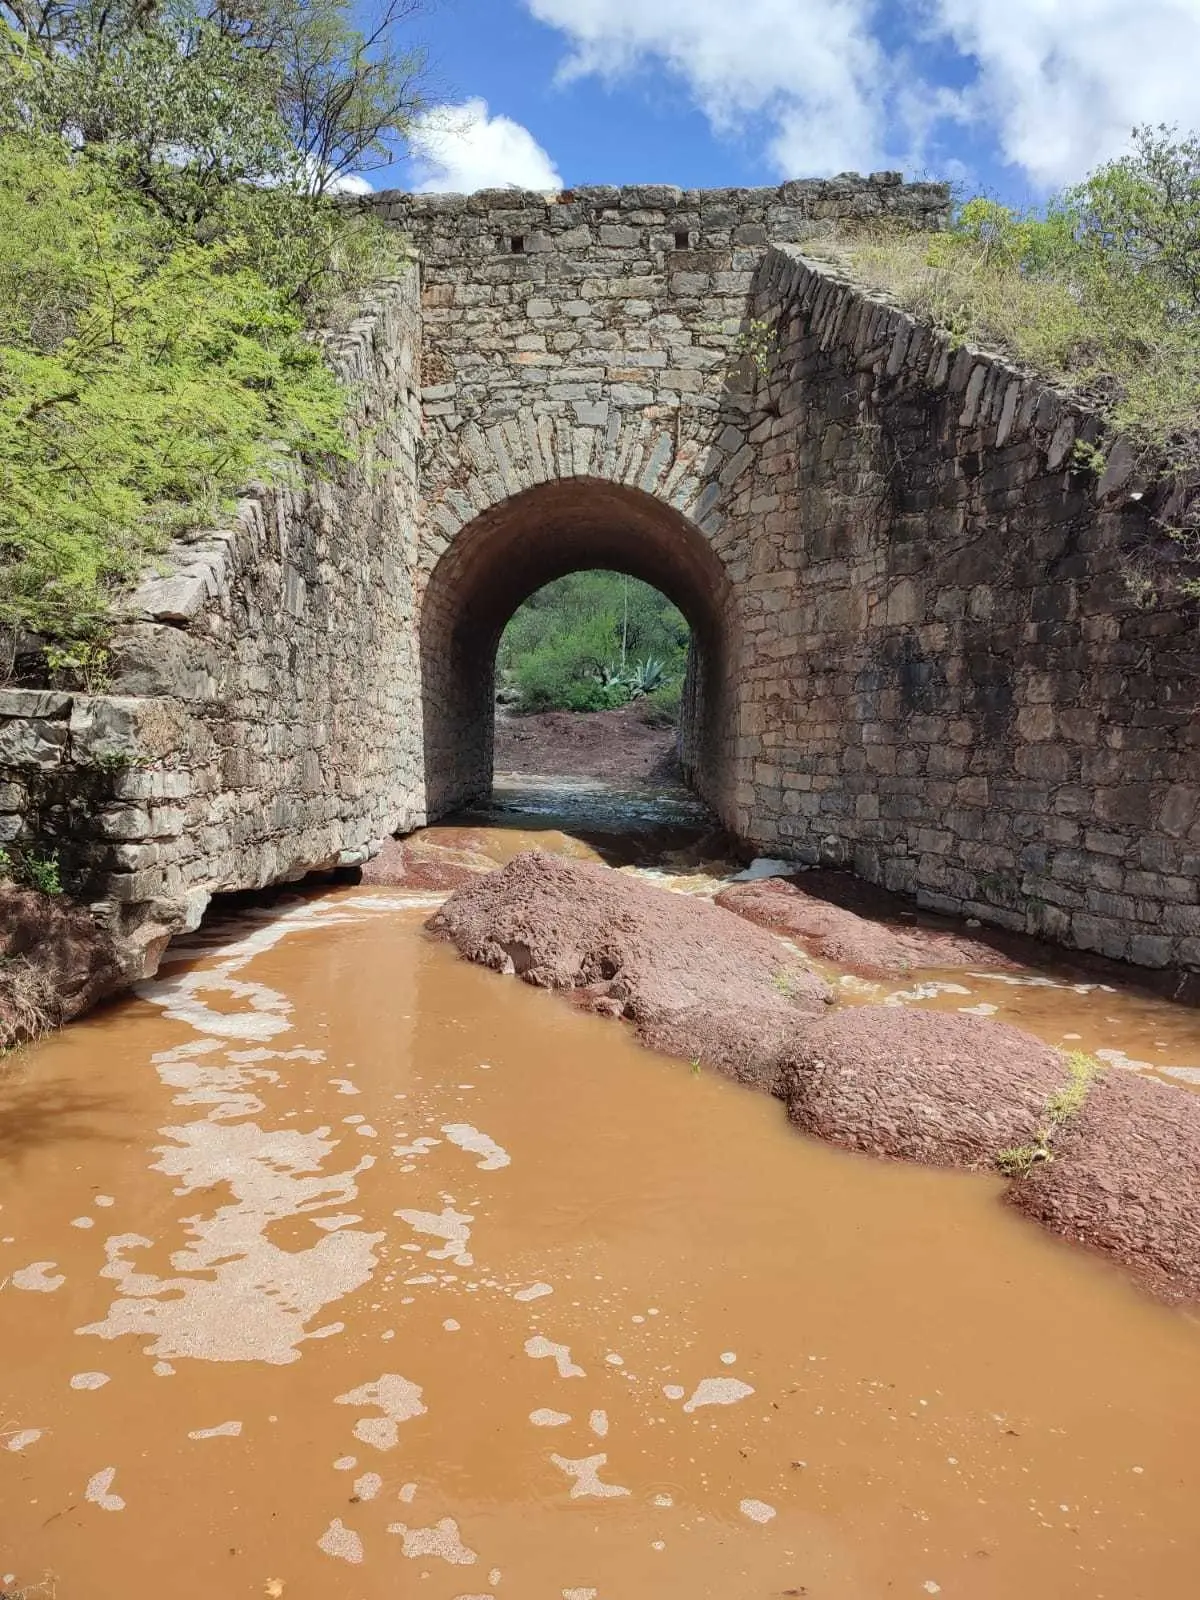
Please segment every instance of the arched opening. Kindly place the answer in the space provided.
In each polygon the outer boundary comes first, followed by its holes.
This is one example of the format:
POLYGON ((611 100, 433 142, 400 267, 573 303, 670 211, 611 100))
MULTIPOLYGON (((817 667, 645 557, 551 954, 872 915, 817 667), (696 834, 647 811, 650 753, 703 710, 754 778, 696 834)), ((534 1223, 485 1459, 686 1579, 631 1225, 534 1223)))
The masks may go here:
POLYGON ((704 534, 688 519, 647 493, 599 479, 577 478, 536 486, 497 504, 459 530, 428 579, 421 607, 421 657, 426 808, 431 820, 490 792, 492 781, 495 658, 502 631, 521 603, 551 580, 572 572, 600 567, 628 573, 660 590, 682 611, 691 629, 691 649, 680 717, 681 764, 685 778, 723 821, 731 819, 734 698, 731 667, 736 655, 731 589, 721 563, 704 534))
POLYGON ((496 660, 494 783, 509 783, 523 776, 585 780, 666 791, 679 784, 678 727, 690 647, 690 627, 684 615, 662 592, 629 574, 589 568, 552 580, 521 603, 501 633, 496 660))

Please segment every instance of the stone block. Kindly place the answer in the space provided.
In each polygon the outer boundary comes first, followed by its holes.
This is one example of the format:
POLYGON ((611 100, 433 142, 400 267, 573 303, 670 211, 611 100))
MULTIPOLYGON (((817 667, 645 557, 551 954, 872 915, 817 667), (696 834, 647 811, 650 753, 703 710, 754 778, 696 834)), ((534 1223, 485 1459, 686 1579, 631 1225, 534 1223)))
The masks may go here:
POLYGON ((68 735, 68 723, 64 721, 51 721, 41 718, 11 718, 0 723, 0 767, 26 768, 44 770, 59 767, 65 759, 68 735))

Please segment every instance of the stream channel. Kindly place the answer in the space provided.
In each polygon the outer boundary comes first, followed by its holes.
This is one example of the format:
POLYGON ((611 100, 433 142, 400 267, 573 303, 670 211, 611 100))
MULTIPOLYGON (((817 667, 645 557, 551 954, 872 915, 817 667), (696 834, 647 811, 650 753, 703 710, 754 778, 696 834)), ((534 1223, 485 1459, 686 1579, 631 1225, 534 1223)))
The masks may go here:
MULTIPOLYGON (((15 1056, 0 1083, 0 1591, 75 1600, 487 1600, 924 1600, 1194 1600, 1200 1587, 1200 1318, 1150 1300, 1120 1269, 1050 1237, 1003 1205, 1001 1180, 874 1161, 800 1137, 774 1101, 639 1047, 623 1027, 463 961, 422 929, 439 896, 363 886, 288 893, 211 918, 137 993, 15 1056)), ((1127 1069, 1200 1086, 1200 1013, 1115 982, 1081 981, 1052 963, 1020 972, 917 973, 896 982, 845 981, 844 999, 980 1010, 1127 1069)), ((499 806, 424 836, 500 860, 531 845, 616 863, 683 892, 712 893, 737 864, 705 859, 703 822, 684 800, 631 797, 525 783, 501 793, 499 806)))

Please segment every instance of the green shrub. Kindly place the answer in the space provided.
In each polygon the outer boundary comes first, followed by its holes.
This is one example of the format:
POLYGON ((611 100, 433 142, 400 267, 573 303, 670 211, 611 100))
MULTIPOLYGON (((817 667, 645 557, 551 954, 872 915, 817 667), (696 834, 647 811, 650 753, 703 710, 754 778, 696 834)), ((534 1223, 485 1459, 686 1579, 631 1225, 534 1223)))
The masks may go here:
POLYGON ((29 629, 68 641, 86 640, 102 631, 113 586, 135 576, 171 533, 214 516, 231 493, 253 475, 279 476, 290 453, 329 458, 346 452, 340 425, 344 397, 298 314, 261 274, 238 259, 246 247, 241 235, 199 244, 124 189, 110 167, 45 139, 11 136, 0 143, 0 626, 29 629))
POLYGON ((565 709, 594 710, 624 704, 632 697, 640 697, 674 677, 683 678, 690 634, 685 618, 667 598, 650 586, 612 571, 574 573, 545 586, 516 611, 504 633, 497 654, 498 682, 515 688, 527 710, 565 709))
POLYGON ((414 110, 419 54, 399 48, 393 33, 411 5, 393 6, 363 35, 344 0, 283 0, 248 8, 179 0, 166 7, 119 0, 101 6, 36 0, 30 5, 0 5, 0 635, 42 633, 65 659, 105 634, 113 589, 137 577, 172 534, 215 518, 248 480, 280 480, 300 462, 319 468, 350 452, 341 425, 345 399, 311 330, 339 322, 345 297, 395 268, 399 251, 385 226, 330 199, 339 176, 391 161, 414 110))
POLYGON ((1026 214, 981 197, 962 205, 949 231, 932 236, 888 230, 846 235, 838 248, 848 253, 857 275, 958 339, 998 348, 1095 402, 1116 429, 1171 464, 1200 465, 1200 140, 1164 128, 1135 128, 1129 154, 1096 170, 1081 184, 1057 196, 1041 214, 1026 214))
POLYGON ((680 717, 683 683, 681 678, 668 683, 646 695, 639 703, 639 718, 651 726, 660 727, 677 726, 680 717))

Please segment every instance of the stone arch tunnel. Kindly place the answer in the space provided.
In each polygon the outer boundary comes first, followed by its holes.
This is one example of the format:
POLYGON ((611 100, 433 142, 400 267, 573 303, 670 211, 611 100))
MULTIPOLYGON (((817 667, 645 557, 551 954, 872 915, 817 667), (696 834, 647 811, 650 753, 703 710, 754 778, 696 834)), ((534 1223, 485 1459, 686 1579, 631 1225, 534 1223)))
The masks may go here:
POLYGON ((644 491, 592 477, 565 478, 524 490, 476 517, 460 531, 433 570, 422 600, 420 634, 424 762, 426 805, 435 816, 491 789, 494 661, 501 632, 517 607, 545 583, 572 571, 604 566, 647 581, 671 599, 688 618, 693 640, 680 744, 685 774, 718 814, 729 808, 737 697, 730 666, 737 655, 731 585, 710 543, 689 519, 644 491))
POLYGON ((886 174, 786 184, 776 190, 583 189, 560 194, 376 195, 363 202, 408 239, 413 259, 327 347, 351 394, 349 425, 361 448, 335 475, 247 493, 229 527, 181 541, 135 593, 113 642, 111 693, 0 690, 0 841, 58 850, 69 880, 109 921, 132 970, 150 970, 169 935, 198 921, 210 896, 365 860, 387 835, 433 819, 489 783, 492 656, 502 625, 529 592, 570 569, 607 564, 651 581, 679 604, 696 630, 699 666, 684 737, 694 785, 749 847, 805 861, 835 861, 924 904, 1150 966, 1200 967, 1200 652, 1187 606, 1138 609, 1125 578, 1129 556, 1171 507, 1118 448, 1101 475, 1081 465, 1101 428, 1087 408, 994 355, 960 345, 864 289, 818 252, 839 220, 938 229, 948 215, 947 189, 886 174))

